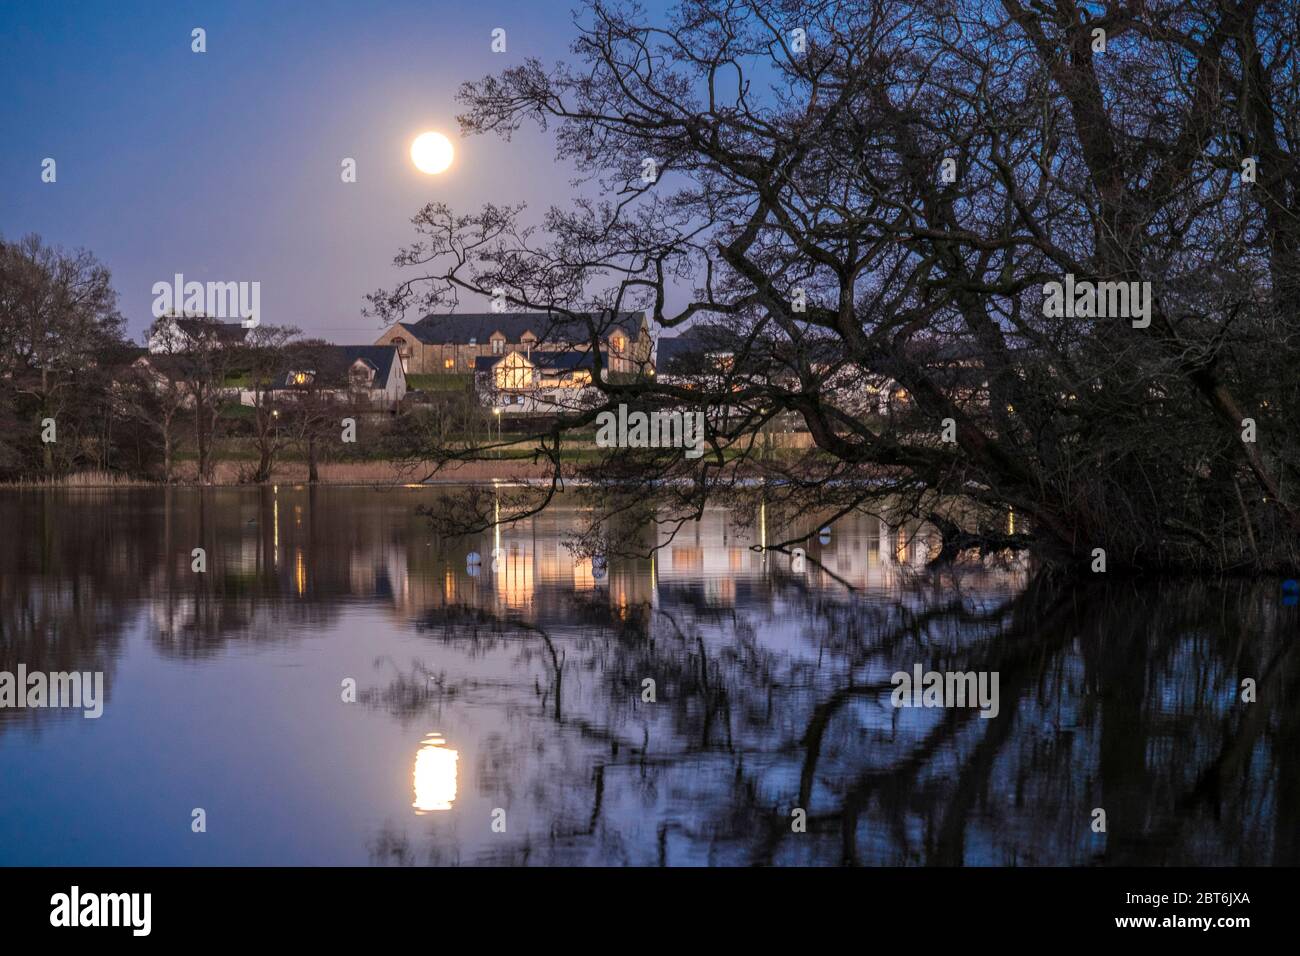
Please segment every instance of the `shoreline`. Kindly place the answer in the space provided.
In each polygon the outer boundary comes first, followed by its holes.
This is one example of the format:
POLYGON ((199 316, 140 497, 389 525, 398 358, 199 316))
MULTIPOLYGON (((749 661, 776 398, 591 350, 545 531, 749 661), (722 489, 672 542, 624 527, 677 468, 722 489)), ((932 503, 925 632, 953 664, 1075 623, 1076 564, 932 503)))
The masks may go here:
MULTIPOLYGON (((551 472, 547 464, 517 461, 483 461, 446 465, 432 477, 433 462, 410 464, 391 461, 325 463, 318 465, 319 485, 429 486, 465 484, 488 481, 526 482, 551 479, 551 472)), ((201 486, 195 479, 195 468, 190 462, 178 467, 172 481, 168 482, 132 478, 105 472, 80 472, 49 480, 32 480, 0 483, 0 489, 10 490, 199 487, 231 487, 282 484, 308 484, 308 469, 306 463, 290 462, 273 467, 270 479, 264 482, 251 482, 242 478, 248 467, 244 462, 219 462, 215 467, 213 480, 201 486)))

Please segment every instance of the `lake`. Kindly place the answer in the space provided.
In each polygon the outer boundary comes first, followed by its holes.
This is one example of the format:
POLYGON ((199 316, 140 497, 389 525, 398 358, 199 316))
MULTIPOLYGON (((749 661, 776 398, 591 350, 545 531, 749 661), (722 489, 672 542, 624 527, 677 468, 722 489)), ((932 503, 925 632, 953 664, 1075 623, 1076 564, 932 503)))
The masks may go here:
MULTIPOLYGON (((710 510, 650 557, 577 558, 567 546, 586 505, 572 494, 537 517, 477 537, 439 540, 415 506, 436 502, 434 488, 280 487, 0 491, 0 672, 103 672, 105 700, 98 720, 70 708, 0 708, 0 864, 73 865, 871 865, 1300 864, 1300 609, 1283 603, 1277 581, 1046 584, 1017 563, 928 572, 929 538, 864 516, 841 520, 807 544, 807 564, 753 548, 778 533, 763 518, 710 510), (972 706, 894 706, 895 674, 996 674, 997 712, 972 706), (207 568, 192 570, 200 546, 207 568)), ((667 531, 645 528, 644 543, 666 542, 667 531)))

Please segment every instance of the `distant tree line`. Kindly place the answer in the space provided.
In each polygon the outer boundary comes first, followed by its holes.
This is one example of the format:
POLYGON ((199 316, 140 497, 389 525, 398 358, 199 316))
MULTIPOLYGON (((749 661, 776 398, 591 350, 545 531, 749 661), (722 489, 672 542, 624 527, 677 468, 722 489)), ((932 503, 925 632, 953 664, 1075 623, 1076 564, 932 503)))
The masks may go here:
MULTIPOLYGON (((167 337, 170 347, 151 354, 128 340, 108 269, 87 251, 67 252, 30 235, 14 242, 0 238, 0 481, 49 481, 88 471, 145 480, 213 482, 221 456, 239 449, 238 479, 253 482, 269 481, 276 462, 290 452, 306 463, 308 481, 317 481, 323 460, 408 453, 414 434, 428 426, 405 421, 395 427, 366 429, 367 443, 344 444, 340 424, 342 417, 364 415, 364 409, 339 401, 333 380, 306 375, 288 400, 280 387, 292 371, 324 368, 330 343, 301 337, 297 329, 267 325, 252 328, 244 342, 233 346, 214 335, 185 341, 167 337)), ((150 337, 166 318, 151 326, 150 337)))

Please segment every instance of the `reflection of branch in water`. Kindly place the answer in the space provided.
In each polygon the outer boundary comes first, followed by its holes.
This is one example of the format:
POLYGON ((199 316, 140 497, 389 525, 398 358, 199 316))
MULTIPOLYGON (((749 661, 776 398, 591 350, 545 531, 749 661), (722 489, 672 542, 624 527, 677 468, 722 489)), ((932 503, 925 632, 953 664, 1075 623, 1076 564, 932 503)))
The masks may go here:
MULTIPOLYGON (((876 698, 893 690, 892 682, 881 681, 866 685, 852 685, 835 691, 814 709, 801 742, 804 752, 797 805, 806 810, 808 831, 815 832, 839 825, 842 863, 857 863, 856 836, 859 817, 870 796, 881 786, 889 788, 884 797, 915 792, 915 781, 934 757, 949 754, 945 748, 960 729, 978 718, 975 710, 951 712, 902 759, 881 770, 865 770, 846 791, 837 809, 817 813, 812 806, 812 791, 825 734, 835 716, 852 700, 876 698)), ((1031 589, 986 613, 969 613, 961 603, 931 609, 919 616, 906 619, 903 626, 881 640, 887 645, 905 633, 915 633, 933 618, 946 617, 964 624, 1004 619, 1009 613, 1015 621, 1024 604, 1041 605, 1041 595, 1031 589)), ((1001 633, 998 643, 1000 661, 984 663, 979 669, 1003 671, 1003 685, 1016 690, 1016 671, 1028 657, 1007 654, 1000 649, 1013 646, 1014 638, 1030 632, 1021 613, 1019 629, 1015 623, 1001 633)), ((757 849, 756 862, 770 861, 779 843, 791 832, 786 819, 770 819, 765 838, 757 849)), ((1071 606, 1062 597, 1056 600, 1040 623, 1047 627, 1071 606)), ((977 748, 976 771, 991 769, 993 757, 977 748)), ((995 740, 1009 736, 1012 711, 1009 707, 995 740)), ((981 790, 967 776, 968 766, 959 777, 959 788, 981 790)), ((906 832, 896 816, 895 835, 901 846, 906 844, 906 832)), ((949 848, 959 836, 950 829, 943 836, 949 848)))
MULTIPOLYGON (((1101 862, 1120 862, 1188 850, 1194 839, 1124 805, 1126 790, 1167 792, 1171 780, 1227 782, 1255 772, 1253 755, 1277 727, 1267 715, 1215 704, 1216 685, 1173 654, 1182 653, 1210 679, 1230 651, 1211 646, 1180 650, 1205 617, 1190 613, 1185 627, 1147 612, 1145 593, 1123 602, 1123 592, 1032 587, 1018 594, 917 589, 896 602, 838 600, 781 586, 760 594, 780 604, 779 614, 805 622, 797 646, 771 640, 761 615, 742 605, 719 611, 682 602, 648 609, 637 628, 615 620, 574 633, 520 628, 518 622, 487 617, 440 620, 449 643, 472 642, 476 651, 529 632, 545 647, 549 667, 601 675, 595 697, 579 681, 560 711, 545 703, 541 716, 575 746, 562 758, 536 757, 522 744, 516 756, 530 761, 528 792, 550 811, 549 844, 530 830, 527 848, 504 850, 499 859, 517 863, 528 854, 562 862, 588 859, 675 863, 697 860, 760 863, 806 861, 964 863, 970 860, 1085 862, 1104 846, 1101 862), (923 661, 936 670, 997 671, 1001 679, 999 716, 982 721, 976 708, 909 713, 889 708, 887 675, 906 661, 923 661), (1130 737, 1139 759, 1156 736, 1149 723, 1167 718, 1167 703, 1149 682, 1174 678, 1192 702, 1195 749, 1136 766, 1111 759, 1112 739, 1130 737), (806 836, 794 837, 780 797, 797 778, 798 804, 808 812, 806 836), (1087 809, 1097 804, 1112 810, 1112 834, 1097 840, 1086 829, 1087 809), (654 825, 641 842, 620 827, 622 816, 638 805, 654 825), (657 677, 661 703, 648 711, 637 705, 639 678, 649 672, 657 677), (1202 705, 1226 719, 1207 753, 1202 705), (1095 670, 1125 649, 1112 669, 1095 670)), ((1261 669, 1260 692, 1284 697, 1296 681, 1293 655, 1277 654, 1261 669)), ((1248 806, 1243 783, 1234 813, 1248 806)), ((1218 832, 1213 846, 1232 836, 1218 832)))
POLYGON ((414 863, 414 856, 407 836, 394 830, 391 826, 385 825, 368 846, 371 865, 390 865, 409 866, 414 863))
POLYGON ((550 659, 553 687, 543 694, 543 707, 554 693, 553 715, 556 722, 563 723, 562 704, 563 676, 565 655, 556 645, 549 632, 544 628, 526 621, 494 615, 479 607, 467 605, 450 605, 427 612, 417 623, 417 631, 438 630, 446 643, 480 642, 486 634, 489 640, 502 640, 512 632, 534 635, 541 638, 550 659))

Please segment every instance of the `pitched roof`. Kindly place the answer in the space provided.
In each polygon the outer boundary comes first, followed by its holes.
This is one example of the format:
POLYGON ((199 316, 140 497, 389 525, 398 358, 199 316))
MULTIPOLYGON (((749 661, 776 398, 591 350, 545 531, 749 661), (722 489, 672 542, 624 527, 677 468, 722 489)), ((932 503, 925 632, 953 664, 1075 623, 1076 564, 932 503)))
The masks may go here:
POLYGON ((547 371, 569 371, 594 368, 594 360, 589 350, 581 351, 532 351, 530 358, 533 364, 540 369, 547 371))
POLYGON ((643 311, 592 314, 584 313, 576 320, 561 315, 542 312, 524 313, 467 313, 431 314, 414 323, 400 323, 402 327, 424 344, 468 344, 472 338, 478 344, 487 344, 494 333, 500 331, 510 343, 520 343, 525 332, 531 331, 539 342, 556 344, 589 342, 593 324, 598 335, 603 338, 620 328, 631 340, 638 337, 644 317, 643 311))
POLYGON ((191 354, 185 353, 168 354, 164 353, 147 353, 138 357, 132 364, 136 367, 147 367, 157 373, 173 381, 185 380, 195 375, 198 370, 198 362, 191 354))
POLYGON ((380 389, 387 388, 396 369, 400 368, 397 358, 397 346, 351 345, 335 345, 320 344, 304 347, 288 361, 289 368, 278 388, 293 388, 290 377, 294 372, 309 371, 315 374, 319 383, 334 386, 347 385, 349 371, 358 360, 364 361, 376 370, 372 387, 380 389))
POLYGON ((661 336, 658 341, 656 363, 660 370, 670 372, 675 371, 697 370, 697 366, 702 367, 708 354, 730 354, 735 350, 738 338, 734 332, 717 326, 707 325, 695 325, 674 336, 661 336))
POLYGON ((213 336, 221 343, 236 343, 245 341, 248 330, 239 322, 222 322, 214 319, 203 317, 178 318, 174 320, 177 327, 193 340, 206 336, 213 336))
POLYGON ((397 360, 397 346, 357 345, 355 346, 338 346, 344 356, 345 363, 349 368, 358 359, 363 359, 376 369, 375 387, 382 388, 386 387, 395 368, 399 367, 397 360))
POLYGON ((149 354, 146 348, 126 343, 110 343, 99 350, 94 361, 101 368, 118 368, 132 365, 140 358, 149 354))

